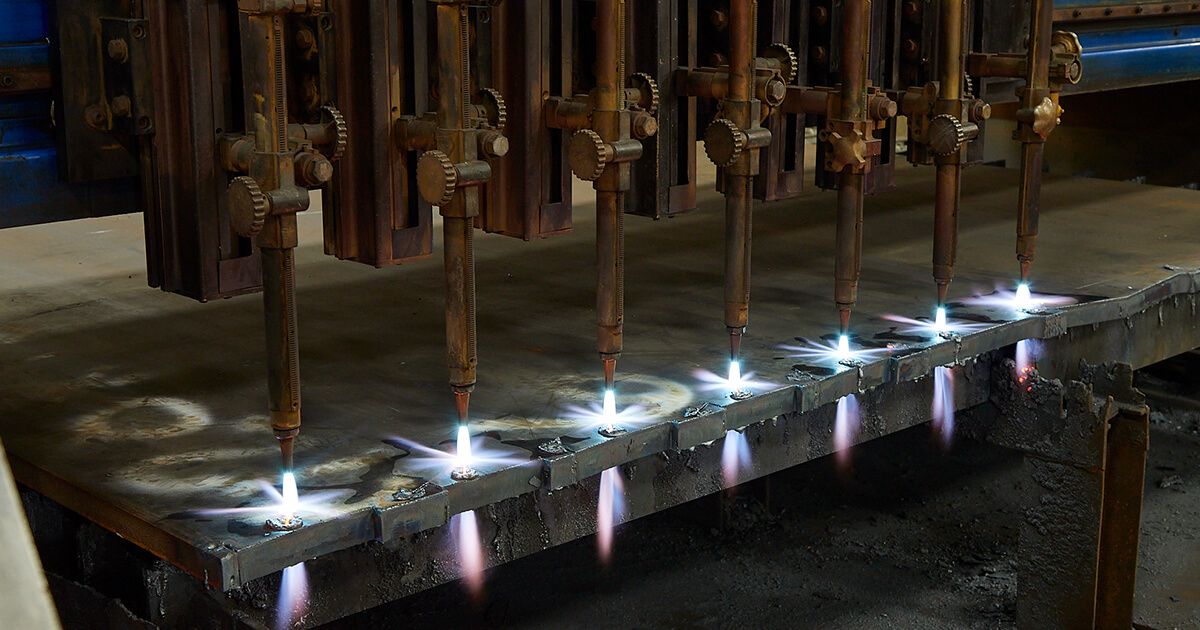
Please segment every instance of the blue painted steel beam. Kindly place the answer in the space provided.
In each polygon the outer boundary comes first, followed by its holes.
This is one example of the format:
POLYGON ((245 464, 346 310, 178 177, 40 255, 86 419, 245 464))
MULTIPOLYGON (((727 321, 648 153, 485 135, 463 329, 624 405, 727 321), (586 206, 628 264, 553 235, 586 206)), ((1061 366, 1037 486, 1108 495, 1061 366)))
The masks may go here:
POLYGON ((1077 31, 1083 50, 1083 79, 1078 85, 1068 86, 1067 93, 1093 92, 1189 80, 1200 79, 1200 24, 1159 26, 1143 28, 1117 28, 1094 25, 1077 31))

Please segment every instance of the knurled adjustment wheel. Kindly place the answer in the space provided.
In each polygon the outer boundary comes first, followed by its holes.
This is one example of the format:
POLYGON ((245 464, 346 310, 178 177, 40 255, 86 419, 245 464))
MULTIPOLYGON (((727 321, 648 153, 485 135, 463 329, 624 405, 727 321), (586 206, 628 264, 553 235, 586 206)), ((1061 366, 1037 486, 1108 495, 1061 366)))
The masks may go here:
POLYGON ((480 90, 480 96, 483 101, 483 107, 487 115, 489 124, 497 130, 503 131, 507 122, 507 111, 505 102, 500 92, 493 88, 484 88, 480 90))
POLYGON ((572 171, 576 176, 585 181, 594 181, 601 176, 607 163, 608 158, 603 139, 594 131, 590 129, 581 129, 571 136, 568 145, 568 161, 572 171))
POLYGON ((227 190, 229 202, 231 225, 237 234, 246 238, 254 238, 262 229, 269 211, 270 203, 268 196, 262 191, 258 183, 254 178, 247 176, 240 176, 232 179, 227 190))
POLYGON ((633 88, 638 89, 642 97, 639 101, 638 106, 645 111, 651 114, 655 114, 660 105, 660 91, 656 81, 647 73, 641 72, 631 74, 630 79, 633 88))
POLYGON ((931 118, 928 129, 928 147, 938 156, 948 156, 954 154, 966 140, 964 127, 957 117, 947 114, 939 114, 931 118))
POLYGON ((746 148, 746 134, 731 121, 722 117, 714 120, 706 129, 704 135, 704 145, 706 154, 717 166, 728 167, 732 165, 746 148))
POLYGON ((775 43, 768 46, 762 55, 766 58, 779 60, 781 67, 781 77, 785 84, 789 84, 796 78, 799 66, 798 56, 791 47, 781 43, 775 43))
POLYGON ((449 203, 457 187, 457 171, 448 156, 440 150, 431 150, 422 154, 417 160, 417 185, 419 193, 426 202, 439 207, 449 203))
POLYGON ((344 117, 338 109, 331 105, 325 105, 320 108, 323 120, 328 124, 332 124, 334 131, 334 138, 332 144, 327 147, 326 157, 331 161, 337 161, 344 153, 348 145, 348 127, 344 117))

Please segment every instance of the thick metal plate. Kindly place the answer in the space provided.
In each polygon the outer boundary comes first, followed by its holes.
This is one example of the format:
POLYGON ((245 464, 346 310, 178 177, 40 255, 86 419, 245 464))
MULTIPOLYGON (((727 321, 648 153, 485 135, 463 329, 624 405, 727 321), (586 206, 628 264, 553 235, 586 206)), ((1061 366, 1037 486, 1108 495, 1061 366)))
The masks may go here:
MULTIPOLYGON (((473 403, 473 431, 490 456, 476 465, 483 477, 459 484, 449 479, 449 460, 432 460, 394 440, 399 436, 431 448, 450 449, 454 414, 443 378, 441 266, 434 261, 387 271, 335 263, 310 244, 299 250, 302 373, 308 406, 296 454, 302 496, 331 493, 300 532, 263 536, 262 515, 197 513, 269 504, 261 486, 277 476, 277 448, 264 420, 260 304, 250 296, 197 307, 139 287, 136 219, 126 217, 0 233, 0 266, 13 271, 0 282, 0 431, 23 482, 219 587, 242 583, 307 558, 370 540, 390 541, 444 523, 448 515, 583 479, 608 467, 718 439, 724 430, 744 428, 758 440, 781 440, 790 463, 830 452, 831 402, 856 391, 878 412, 865 419, 860 442, 926 420, 926 402, 895 398, 897 392, 926 387, 929 368, 957 358, 971 371, 971 358, 1027 337, 1059 336, 1044 341, 1048 369, 1079 346, 1138 365, 1167 356, 1197 336, 1191 313, 1200 258, 1191 235, 1200 230, 1196 192, 1093 180, 1049 179, 1046 188, 1035 290, 1084 296, 1085 303, 1034 316, 963 306, 951 315, 991 319, 983 330, 954 341, 916 339, 887 353, 899 326, 880 315, 928 316, 935 294, 929 271, 930 169, 906 169, 868 217, 861 300, 852 323, 858 340, 882 350, 859 369, 795 356, 796 337, 819 340, 837 324, 831 297, 833 194, 805 195, 803 215, 786 202, 758 207, 753 315, 744 350, 747 368, 763 383, 751 399, 735 403, 696 374, 725 371, 721 298, 722 201, 711 193, 702 196, 700 211, 675 219, 670 230, 651 222, 629 224, 627 344, 618 372, 619 407, 642 406, 627 438, 605 440, 572 409, 597 403, 601 380, 592 345, 593 307, 590 229, 549 241, 479 240, 480 382, 473 403), (92 239, 88 264, 47 244, 73 235, 92 239), (397 503, 392 493, 424 480, 437 486, 424 501, 397 503), (713 416, 682 422, 683 410, 707 400, 722 408, 713 416), (561 436, 570 453, 543 457, 536 445, 561 436), (1089 336, 1092 326, 1120 328, 1122 335, 1089 336)), ((977 167, 965 175, 959 272, 952 298, 1005 286, 1016 269, 1012 254, 1015 172, 977 167)), ((321 226, 316 215, 301 215, 302 234, 312 243, 321 226)), ((574 218, 590 221, 586 206, 574 218)), ((701 188, 711 191, 711 170, 701 188)))

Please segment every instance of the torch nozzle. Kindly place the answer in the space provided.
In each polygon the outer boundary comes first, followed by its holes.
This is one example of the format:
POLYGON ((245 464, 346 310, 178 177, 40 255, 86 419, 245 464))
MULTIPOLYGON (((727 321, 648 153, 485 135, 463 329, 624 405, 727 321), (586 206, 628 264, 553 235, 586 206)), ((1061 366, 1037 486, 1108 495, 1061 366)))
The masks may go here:
POLYGON ((455 405, 458 415, 460 425, 464 425, 468 422, 471 391, 468 389, 464 389, 454 388, 455 405))
POLYGON ((1024 284, 1028 284, 1029 277, 1031 269, 1032 260, 1028 258, 1022 258, 1019 260, 1020 266, 1020 281, 1024 284))
POLYGON ((740 357, 740 347, 744 329, 731 327, 727 330, 729 331, 730 355, 730 360, 734 362, 738 361, 740 357))
POLYGON ((839 331, 842 336, 848 335, 849 324, 851 313, 851 309, 847 307, 839 308, 839 331))
POLYGON ((602 360, 605 388, 610 391, 614 385, 615 377, 616 357, 604 356, 602 360))
POLYGON ((291 471, 294 467, 294 447, 295 435, 291 435, 279 438, 282 469, 285 471, 291 471))
POLYGON ((942 309, 945 305, 948 293, 949 283, 937 283, 937 306, 942 309))

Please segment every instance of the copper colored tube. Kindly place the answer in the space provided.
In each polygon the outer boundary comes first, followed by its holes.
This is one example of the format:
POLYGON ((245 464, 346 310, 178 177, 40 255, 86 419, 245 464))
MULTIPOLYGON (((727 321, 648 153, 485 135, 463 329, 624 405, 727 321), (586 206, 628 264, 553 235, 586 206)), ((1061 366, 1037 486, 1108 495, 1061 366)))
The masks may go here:
MULTIPOLYGON (((624 240, 623 236, 624 196, 621 171, 629 169, 626 164, 615 163, 607 166, 595 184, 597 221, 596 244, 597 283, 596 304, 597 328, 597 349, 601 358, 606 387, 611 388, 615 377, 616 362, 623 348, 624 264, 624 240)), ((596 129, 603 141, 610 146, 625 138, 615 123, 615 113, 624 109, 626 96, 623 52, 625 45, 625 0, 600 0, 597 5, 597 47, 596 88, 593 95, 596 129)))
MULTIPOLYGON (((838 194, 835 265, 835 302, 839 311, 839 325, 842 335, 847 333, 851 311, 856 301, 861 262, 863 214, 863 172, 848 165, 840 172, 838 194)), ((869 40, 869 0, 847 0, 843 5, 843 33, 841 55, 841 105, 840 118, 845 121, 860 122, 866 120, 866 68, 869 40)))
MULTIPOLYGON (((466 423, 469 416, 470 393, 475 386, 477 365, 474 248, 473 244, 474 220, 468 214, 468 196, 480 195, 477 185, 458 189, 447 206, 442 208, 444 242, 446 343, 450 385, 455 395, 455 401, 460 423, 466 423)), ((444 130, 467 129, 468 80, 469 76, 467 8, 465 3, 437 4, 438 76, 438 126, 444 130)), ((459 164, 469 159, 465 148, 460 140, 449 145, 447 155, 452 163, 459 164)))
MULTIPOLYGON (((961 147, 957 147, 951 155, 937 156, 934 214, 933 274, 937 288, 937 305, 944 306, 949 286, 953 278, 957 244, 957 218, 959 207, 961 178, 960 155, 961 147)), ((939 98, 934 110, 939 114, 947 114, 957 118, 961 115, 962 61, 962 45, 965 13, 964 0, 942 0, 939 13, 939 98)))
POLYGON ((753 178, 729 175, 726 180, 725 196, 726 200, 725 227, 725 323, 730 336, 730 360, 738 360, 741 337, 747 325, 750 295, 750 276, 752 233, 752 198, 753 178))
MULTIPOLYGON (((1032 132, 1027 123, 1018 123, 1027 127, 1022 134, 1022 154, 1018 206, 1016 254, 1020 265, 1021 282, 1027 282, 1036 248, 1044 140, 1032 132)), ((1049 68, 1053 27, 1052 21, 1053 9, 1053 0, 1033 0, 1026 68, 1029 73, 1022 97, 1021 108, 1029 110, 1037 106, 1049 93, 1049 68)))
MULTIPOLYGON (((731 362, 739 359, 742 336, 748 324, 752 233, 753 177, 749 169, 751 155, 745 154, 737 159, 742 162, 735 168, 727 168, 725 187, 726 206, 724 283, 725 323, 729 337, 731 362)), ((729 72, 725 101, 738 105, 730 108, 732 122, 741 130, 757 127, 757 121, 750 121, 748 104, 754 99, 755 73, 754 63, 757 2, 753 0, 733 0, 730 5, 729 20, 730 45, 729 72)), ((758 151, 751 148, 746 151, 758 151)))

